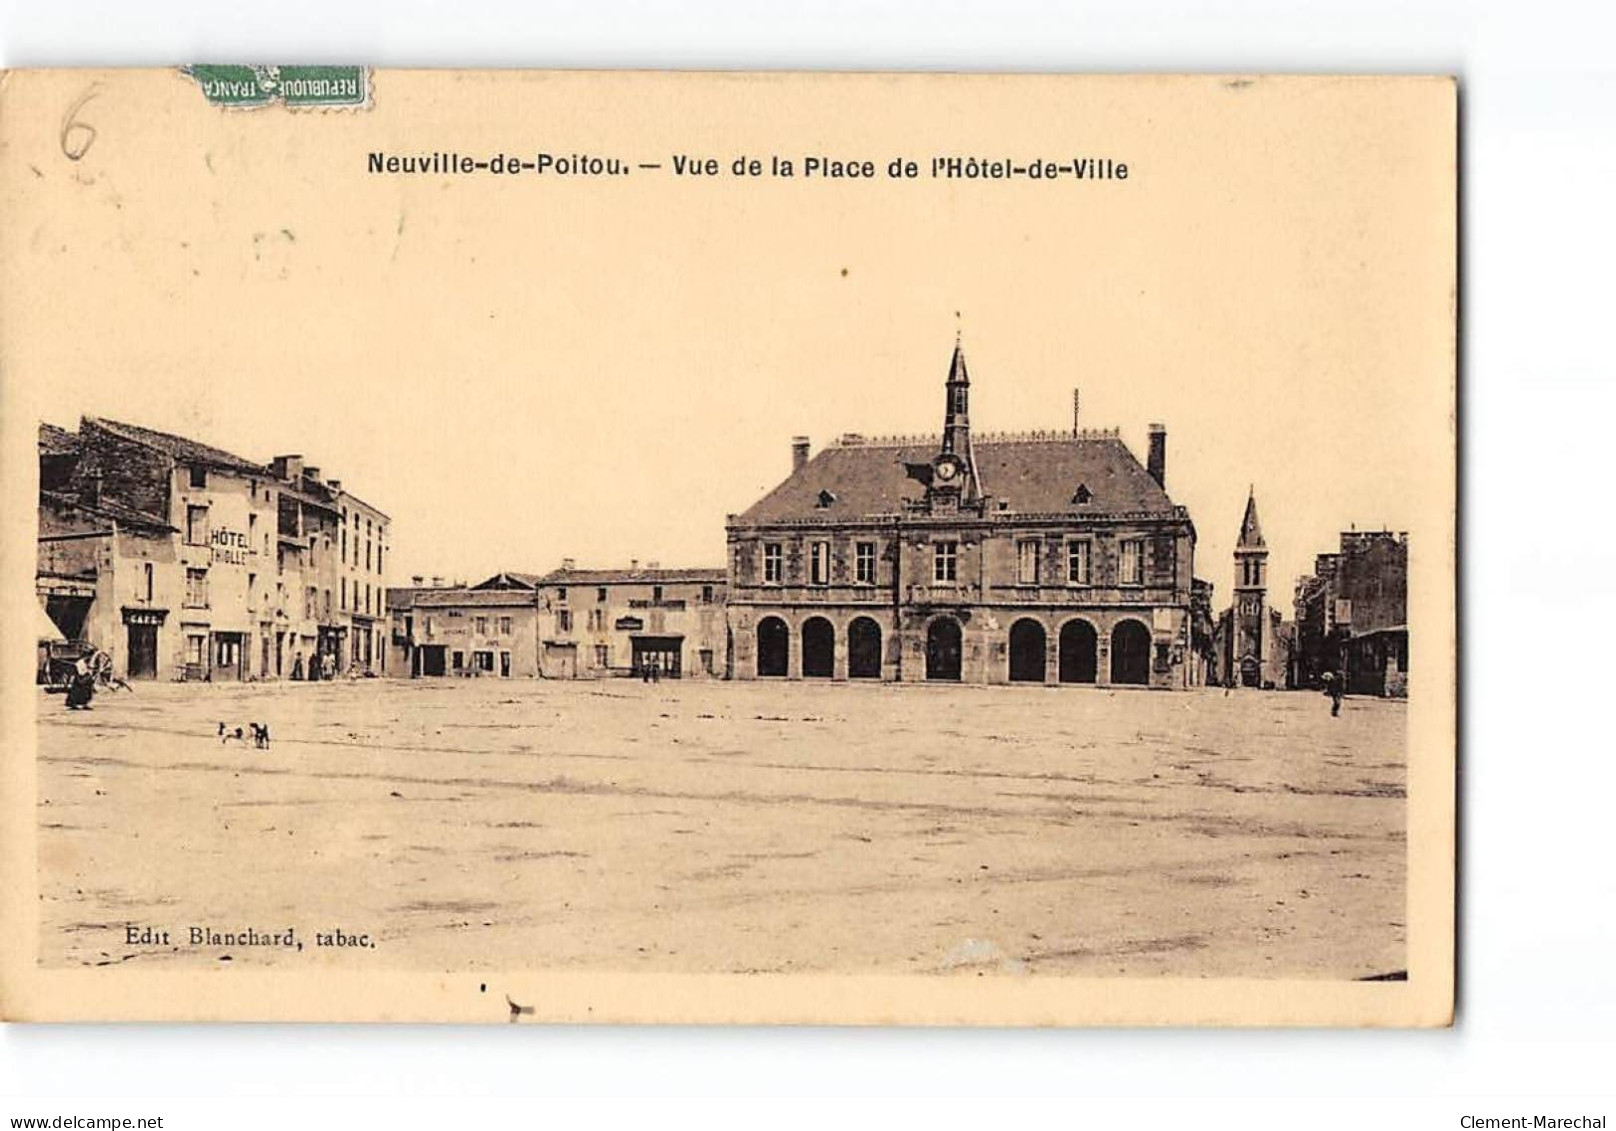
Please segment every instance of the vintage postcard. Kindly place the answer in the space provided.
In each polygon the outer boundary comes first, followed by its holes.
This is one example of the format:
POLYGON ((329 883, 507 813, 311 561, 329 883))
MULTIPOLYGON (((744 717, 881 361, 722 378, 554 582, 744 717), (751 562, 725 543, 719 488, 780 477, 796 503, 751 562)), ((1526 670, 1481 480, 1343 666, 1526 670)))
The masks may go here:
POLYGON ((0 378, 4 378, 4 718, 0 1012, 10 1019, 376 1020, 1033 1025, 1146 1024, 1432 1026, 1452 1020, 1454 952, 1457 87, 1447 77, 1071 76, 473 72, 203 65, 165 70, 14 72, 0 76, 0 378))

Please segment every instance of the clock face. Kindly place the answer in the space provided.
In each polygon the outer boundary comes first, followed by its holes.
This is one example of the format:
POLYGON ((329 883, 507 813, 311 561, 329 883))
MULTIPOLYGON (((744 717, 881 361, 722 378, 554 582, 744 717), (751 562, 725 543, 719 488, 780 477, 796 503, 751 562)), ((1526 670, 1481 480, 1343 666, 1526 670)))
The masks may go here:
POLYGON ((959 472, 960 466, 955 460, 945 459, 938 464, 937 473, 938 478, 945 482, 951 481, 959 472))

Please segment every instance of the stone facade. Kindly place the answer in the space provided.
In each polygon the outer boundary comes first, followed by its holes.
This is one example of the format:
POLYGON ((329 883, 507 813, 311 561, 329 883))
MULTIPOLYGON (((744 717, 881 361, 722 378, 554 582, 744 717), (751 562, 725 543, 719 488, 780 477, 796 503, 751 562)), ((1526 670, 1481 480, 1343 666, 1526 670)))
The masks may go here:
POLYGON ((541 660, 545 676, 552 678, 598 678, 619 675, 665 678, 725 678, 731 663, 725 608, 726 572, 716 568, 663 568, 656 563, 622 569, 578 569, 570 561, 536 581, 541 598, 541 660))
POLYGON ((969 419, 970 381, 962 349, 956 346, 945 384, 944 427, 939 436, 872 439, 850 434, 810 458, 806 439, 793 441, 793 473, 779 487, 727 523, 729 624, 736 678, 1125 684, 1169 688, 1189 687, 1196 679, 1191 622, 1195 531, 1187 512, 1165 494, 1166 431, 1152 425, 1147 469, 1110 430, 1053 432, 973 436, 969 419))
POLYGON ((1318 687, 1324 671, 1344 672, 1351 693, 1405 697, 1408 691, 1407 578, 1408 534, 1387 531, 1341 532, 1338 552, 1316 556, 1314 574, 1298 580, 1295 593, 1297 652, 1293 667, 1298 686, 1318 687))
MULTIPOLYGON (((339 643, 355 630, 353 618, 330 605, 339 492, 292 456, 263 465, 186 438, 87 416, 75 434, 46 424, 40 432, 40 520, 36 588, 63 635, 92 644, 112 657, 114 674, 125 679, 283 679, 306 675, 321 653, 330 654, 329 674, 356 669, 339 643)), ((386 541, 386 516, 371 508, 376 540, 386 541)))

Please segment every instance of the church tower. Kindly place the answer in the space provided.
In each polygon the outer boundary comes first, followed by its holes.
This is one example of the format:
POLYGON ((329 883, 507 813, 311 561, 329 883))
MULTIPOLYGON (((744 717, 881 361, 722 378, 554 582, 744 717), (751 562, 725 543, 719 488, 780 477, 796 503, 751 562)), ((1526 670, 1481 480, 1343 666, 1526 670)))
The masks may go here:
POLYGON ((1230 667, 1243 686, 1260 687, 1274 642, 1270 640, 1269 615, 1266 596, 1268 551, 1262 534, 1253 488, 1249 493, 1238 541, 1234 551, 1235 575, 1230 667))

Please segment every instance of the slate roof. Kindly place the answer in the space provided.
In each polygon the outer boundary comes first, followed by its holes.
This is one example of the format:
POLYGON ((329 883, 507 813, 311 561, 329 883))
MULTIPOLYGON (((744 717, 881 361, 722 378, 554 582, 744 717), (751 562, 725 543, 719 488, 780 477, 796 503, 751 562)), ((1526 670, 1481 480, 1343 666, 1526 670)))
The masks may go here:
MULTIPOLYGON (((1141 513, 1173 518, 1176 506, 1117 435, 1108 431, 1071 434, 1046 433, 1023 436, 976 435, 971 442, 981 491, 1019 513, 1067 513, 1079 518, 1141 513), (1079 487, 1087 487, 1091 497, 1087 504, 1074 501, 1079 487)), ((809 462, 739 516, 740 522, 757 523, 801 519, 849 519, 902 512, 905 500, 924 499, 924 485, 906 475, 904 464, 929 462, 941 448, 940 435, 893 442, 847 438, 820 451, 809 462), (833 496, 828 506, 819 506, 822 491, 833 496)))
POLYGON ((1237 548, 1248 549, 1266 548, 1258 516, 1253 490, 1248 497, 1237 548))
POLYGON ((168 453, 179 461, 191 464, 198 464, 260 476, 269 477, 271 473, 268 467, 223 450, 175 435, 143 427, 101 418, 85 417, 85 423, 100 427, 116 435, 168 453))
POLYGON ((702 568, 585 569, 557 569, 539 579, 540 585, 594 585, 629 584, 724 583, 727 579, 727 571, 722 568, 702 568))
POLYGON ((541 583, 541 576, 537 574, 512 571, 504 571, 481 582, 471 588, 478 590, 517 589, 533 590, 541 583))

